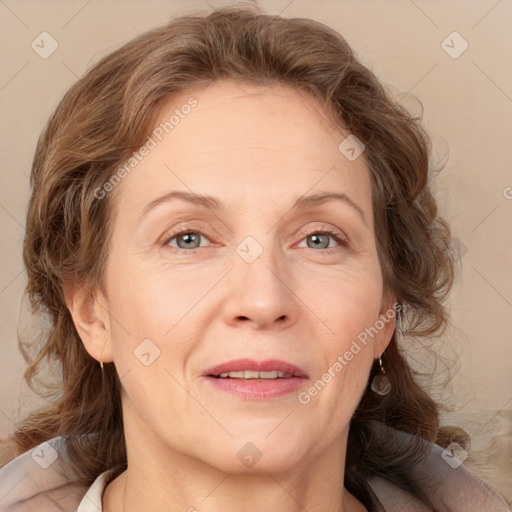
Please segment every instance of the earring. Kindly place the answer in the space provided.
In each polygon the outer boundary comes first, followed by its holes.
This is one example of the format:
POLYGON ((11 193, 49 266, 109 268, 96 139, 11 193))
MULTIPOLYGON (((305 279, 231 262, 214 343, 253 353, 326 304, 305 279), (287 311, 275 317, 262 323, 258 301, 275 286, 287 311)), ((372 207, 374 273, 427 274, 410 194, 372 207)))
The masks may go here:
POLYGON ((100 366, 103 374, 103 366, 102 355, 104 347, 104 345, 101 350, 100 357, 100 366))
POLYGON ((385 373, 382 362, 381 357, 379 357, 379 363, 381 371, 380 374, 376 375, 373 379, 371 385, 371 390, 380 395, 385 395, 389 393, 391 389, 391 384, 388 378, 385 373))

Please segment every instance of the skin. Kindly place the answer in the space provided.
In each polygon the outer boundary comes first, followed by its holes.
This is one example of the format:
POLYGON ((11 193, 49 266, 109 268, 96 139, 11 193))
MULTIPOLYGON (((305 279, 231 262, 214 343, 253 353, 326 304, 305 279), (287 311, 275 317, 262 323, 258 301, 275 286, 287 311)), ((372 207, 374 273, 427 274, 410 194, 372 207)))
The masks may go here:
POLYGON ((374 233, 369 171, 363 155, 350 162, 337 148, 348 133, 335 128, 315 99, 284 86, 258 87, 223 81, 183 93, 162 107, 157 125, 193 96, 199 103, 122 181, 112 193, 115 207, 111 250, 105 271, 105 289, 91 302, 81 290, 74 290, 68 304, 85 348, 93 358, 114 363, 123 385, 123 409, 129 468, 107 487, 103 500, 104 511, 185 511, 193 507, 200 512, 241 510, 247 511, 358 511, 366 509, 343 487, 344 465, 349 422, 367 384, 372 361, 381 355, 391 339, 395 323, 393 317, 308 404, 299 403, 297 391, 279 398, 259 400, 238 397, 214 389, 201 374, 211 366, 238 358, 281 359, 301 367, 309 375, 304 390, 317 381, 350 346, 358 335, 393 307, 393 297, 383 297, 383 286, 374 233), (216 196, 223 206, 217 211, 177 199, 157 205, 138 221, 147 204, 173 189, 216 196), (331 201, 306 210, 290 209, 297 196, 327 191, 347 194, 361 209, 367 223, 347 201, 331 201), (264 252, 250 264, 235 251, 247 236, 253 236, 264 252), (161 354, 147 367, 133 353, 143 339, 151 339, 161 354), (242 464, 236 453, 248 442, 253 443, 263 456, 252 468, 242 464), (171 229, 187 225, 187 232, 202 233, 200 247, 178 235, 172 239, 171 229), (346 246, 327 236, 316 239, 310 233, 323 234, 329 228, 349 240, 346 246))

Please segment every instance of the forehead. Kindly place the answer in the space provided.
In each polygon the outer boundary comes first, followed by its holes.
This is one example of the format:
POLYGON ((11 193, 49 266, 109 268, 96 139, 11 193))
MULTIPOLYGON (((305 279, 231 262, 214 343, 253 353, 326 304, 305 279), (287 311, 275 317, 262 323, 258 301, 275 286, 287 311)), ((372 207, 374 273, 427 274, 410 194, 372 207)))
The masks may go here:
POLYGON ((363 208, 371 208, 369 175, 363 155, 351 162, 338 149, 339 144, 349 133, 336 125, 333 119, 313 96, 284 85, 263 86, 244 84, 225 80, 181 92, 164 103, 158 114, 152 138, 156 143, 120 185, 121 202, 142 208, 157 195, 168 190, 184 190, 219 196, 238 203, 252 197, 255 202, 270 197, 278 201, 288 194, 294 198, 311 190, 333 190, 358 196, 363 208), (155 136, 155 130, 159 130, 161 140, 155 136))
POLYGON ((284 84, 260 85, 241 83, 228 80, 221 80, 202 87, 183 92, 164 103, 160 111, 159 122, 164 124, 175 111, 179 111, 193 97, 198 104, 172 130, 175 139, 181 137, 200 150, 206 147, 211 151, 215 145, 219 148, 229 144, 231 152, 239 148, 244 149, 261 144, 268 148, 273 145, 282 149, 290 148, 296 150, 299 144, 310 151, 316 147, 321 151, 321 141, 329 145, 336 140, 335 132, 342 133, 333 118, 312 95, 284 84), (331 134, 334 139, 328 141, 324 139, 326 134, 331 134))

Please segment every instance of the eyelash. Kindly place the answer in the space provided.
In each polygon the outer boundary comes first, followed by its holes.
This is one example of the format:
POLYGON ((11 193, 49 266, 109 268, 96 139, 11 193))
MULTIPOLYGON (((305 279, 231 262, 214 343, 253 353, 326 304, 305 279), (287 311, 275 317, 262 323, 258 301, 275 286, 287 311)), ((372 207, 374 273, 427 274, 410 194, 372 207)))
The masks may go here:
MULTIPOLYGON (((340 246, 344 247, 348 247, 348 240, 340 233, 334 230, 328 228, 323 230, 316 229, 312 229, 301 233, 301 241, 310 236, 314 234, 319 234, 330 235, 340 246)), ((333 254, 337 252, 336 248, 331 248, 329 249, 321 249, 322 253, 328 255, 333 254)))
MULTIPOLYGON (((341 247, 347 247, 349 244, 348 240, 340 233, 328 228, 326 229, 312 229, 301 233, 301 241, 314 234, 330 235, 341 247)), ((164 240, 161 244, 163 246, 167 245, 178 236, 191 233, 198 234, 208 239, 208 236, 199 229, 187 226, 183 226, 163 236, 164 240)), ((317 252, 328 255, 336 253, 338 248, 330 248, 328 249, 322 249, 317 252)), ((200 248, 200 247, 192 249, 186 249, 174 248, 176 249, 189 252, 193 252, 200 248)))

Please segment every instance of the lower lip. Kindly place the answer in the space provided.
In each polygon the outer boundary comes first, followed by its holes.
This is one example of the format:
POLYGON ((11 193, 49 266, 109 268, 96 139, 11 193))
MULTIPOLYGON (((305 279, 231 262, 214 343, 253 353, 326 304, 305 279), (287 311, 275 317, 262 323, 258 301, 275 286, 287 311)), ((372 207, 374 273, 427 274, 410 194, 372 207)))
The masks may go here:
POLYGON ((275 379, 261 380, 207 377, 207 379, 216 389, 242 397, 258 399, 268 399, 281 397, 294 392, 304 386, 307 379, 296 377, 275 379))

